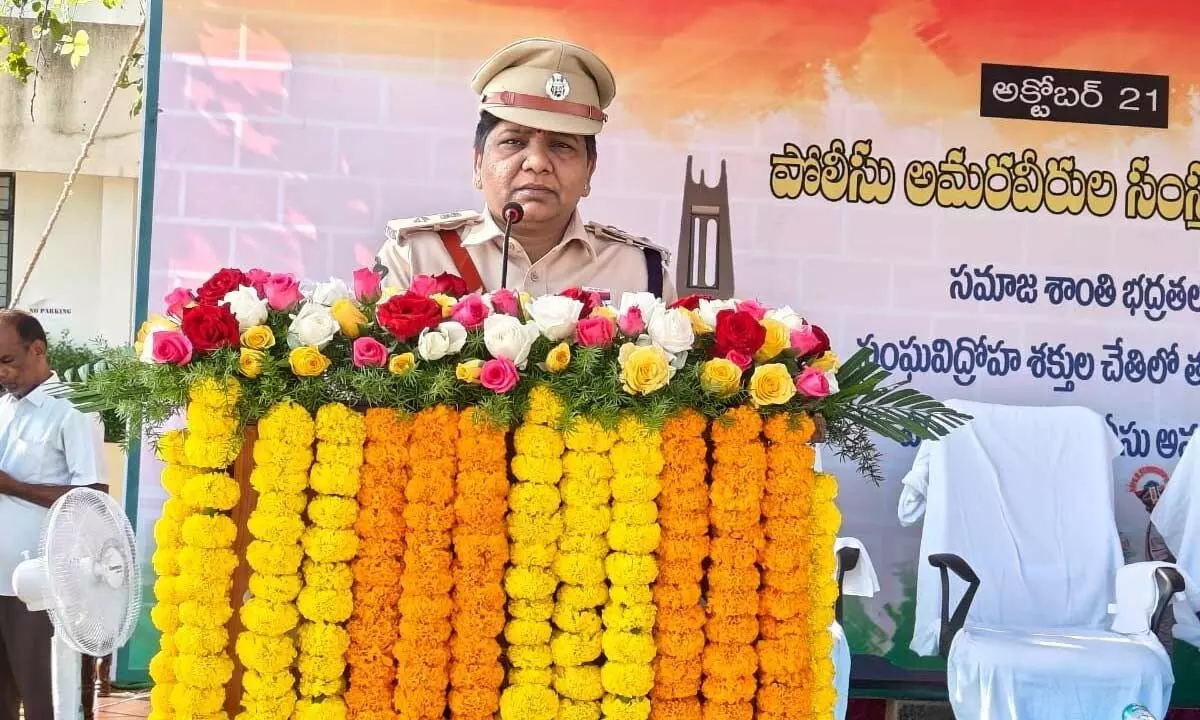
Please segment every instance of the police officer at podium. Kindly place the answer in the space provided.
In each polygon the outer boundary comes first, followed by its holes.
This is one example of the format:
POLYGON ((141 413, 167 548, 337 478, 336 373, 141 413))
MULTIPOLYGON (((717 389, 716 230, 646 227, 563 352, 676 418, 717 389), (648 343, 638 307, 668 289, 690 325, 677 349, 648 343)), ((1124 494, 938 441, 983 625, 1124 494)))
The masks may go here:
POLYGON ((493 292, 501 287, 505 206, 516 202, 524 212, 512 227, 508 252, 507 288, 538 296, 576 287, 608 293, 616 301, 622 293, 648 291, 670 303, 677 293, 667 271, 668 253, 646 239, 606 225, 583 221, 578 209, 579 200, 589 195, 597 161, 597 138, 607 119, 605 111, 616 94, 615 78, 603 61, 588 49, 555 39, 523 39, 499 50, 477 71, 470 86, 481 102, 474 143, 474 185, 484 195, 485 210, 449 212, 389 222, 387 240, 377 256, 376 271, 385 272, 384 284, 406 287, 414 275, 449 272, 462 277, 470 291, 493 292))

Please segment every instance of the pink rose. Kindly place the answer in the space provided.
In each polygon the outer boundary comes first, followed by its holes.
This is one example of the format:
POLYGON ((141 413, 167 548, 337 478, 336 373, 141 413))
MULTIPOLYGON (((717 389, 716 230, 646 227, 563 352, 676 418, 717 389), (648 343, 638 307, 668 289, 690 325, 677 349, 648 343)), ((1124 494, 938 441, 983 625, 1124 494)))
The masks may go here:
POLYGON ((167 306, 167 313, 176 318, 181 318, 184 309, 195 303, 196 297, 192 291, 181 287, 175 289, 168 293, 164 300, 167 306))
POLYGON ((631 306, 624 315, 619 318, 618 322, 621 332, 627 336, 633 337, 639 334, 645 330, 646 326, 640 307, 635 306, 631 306))
POLYGON ((361 302, 368 303, 376 302, 381 295, 381 276, 371 269, 364 267, 353 271, 353 287, 356 298, 361 302))
POLYGON ((286 273, 272 274, 265 282, 263 292, 271 308, 278 311, 286 310, 294 306, 301 300, 302 296, 299 284, 294 275, 286 273))
POLYGON ((736 365, 744 371, 750 368, 753 362, 753 357, 738 350, 730 350, 726 353, 725 358, 736 365))
POLYGON ((438 282, 434 277, 422 274, 414 276, 408 288, 408 292, 427 297, 437 292, 438 282))
POLYGON ((827 376, 822 372, 812 367, 806 367, 795 380, 796 389, 802 395, 813 398, 822 398, 831 394, 831 388, 827 376))
POLYGON ((181 366, 189 363, 192 357, 193 344, 181 331, 157 331, 151 334, 151 352, 152 358, 156 363, 177 365, 181 366))
POLYGON ((611 344, 615 336, 616 327, 610 318, 603 316, 596 316, 583 319, 578 322, 575 329, 576 339, 579 345, 591 347, 605 347, 611 344))
POLYGON ((272 274, 264 270, 255 268, 250 270, 245 274, 249 285, 255 289, 261 299, 265 295, 265 285, 272 274))
POLYGON ((451 319, 461 324, 469 331, 476 330, 481 327, 485 319, 490 313, 488 306, 478 294, 470 294, 459 300, 453 307, 451 313, 451 319))
POLYGON ((483 363, 480 376, 480 382, 482 386, 496 393, 501 394, 509 392, 517 385, 519 378, 518 368, 509 358, 498 357, 490 359, 483 363))
POLYGON ((388 349, 376 339, 367 336, 363 336, 356 339, 352 345, 352 361, 355 367, 359 368, 372 367, 383 367, 387 365, 388 359, 388 349))
POLYGON ((805 324, 801 328, 790 333, 790 345, 797 357, 803 358, 824 353, 830 349, 830 341, 826 333, 819 326, 805 324))
POLYGON ((519 316, 519 303, 517 295, 510 289, 504 288, 490 294, 490 301, 495 312, 512 316, 519 316))
POLYGON ((755 320, 760 321, 765 317, 768 309, 756 301, 751 299, 742 301, 737 303, 736 309, 740 311, 747 312, 753 316, 755 320))

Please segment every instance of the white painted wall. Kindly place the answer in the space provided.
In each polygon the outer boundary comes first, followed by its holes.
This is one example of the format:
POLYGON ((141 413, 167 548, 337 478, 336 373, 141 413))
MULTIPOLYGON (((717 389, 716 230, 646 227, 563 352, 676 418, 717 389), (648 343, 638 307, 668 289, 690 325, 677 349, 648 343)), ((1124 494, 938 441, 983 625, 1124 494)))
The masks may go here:
MULTIPOLYGON (((28 283, 19 306, 36 314, 53 337, 65 328, 78 342, 101 337, 112 343, 125 343, 130 335, 137 205, 137 183, 135 179, 80 176, 77 181, 28 283)), ((13 289, 15 293, 66 178, 58 173, 16 173, 14 214, 13 289)))

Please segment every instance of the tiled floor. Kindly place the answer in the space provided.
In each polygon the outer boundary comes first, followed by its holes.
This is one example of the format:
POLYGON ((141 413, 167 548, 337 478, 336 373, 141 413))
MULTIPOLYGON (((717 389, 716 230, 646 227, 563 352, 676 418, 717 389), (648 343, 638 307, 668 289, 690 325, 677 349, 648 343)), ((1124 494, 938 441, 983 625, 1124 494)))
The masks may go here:
POLYGON ((98 698, 96 720, 117 720, 131 718, 147 718, 150 708, 148 698, 148 693, 117 693, 105 698, 98 698))

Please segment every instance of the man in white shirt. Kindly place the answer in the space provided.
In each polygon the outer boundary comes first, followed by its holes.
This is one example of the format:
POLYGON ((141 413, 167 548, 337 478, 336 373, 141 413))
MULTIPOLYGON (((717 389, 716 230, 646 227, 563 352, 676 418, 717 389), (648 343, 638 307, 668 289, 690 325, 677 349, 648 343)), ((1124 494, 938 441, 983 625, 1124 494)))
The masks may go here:
POLYGON ((22 704, 26 720, 53 720, 50 650, 52 627, 47 612, 31 612, 13 593, 12 574, 26 552, 35 557, 39 550, 41 528, 49 507, 72 487, 87 486, 105 491, 100 450, 104 431, 97 416, 83 414, 67 400, 54 397, 49 392, 59 381, 48 365, 46 335, 37 318, 16 310, 0 310, 0 387, 7 393, 0 400, 0 605, 0 720, 17 720, 22 704))

